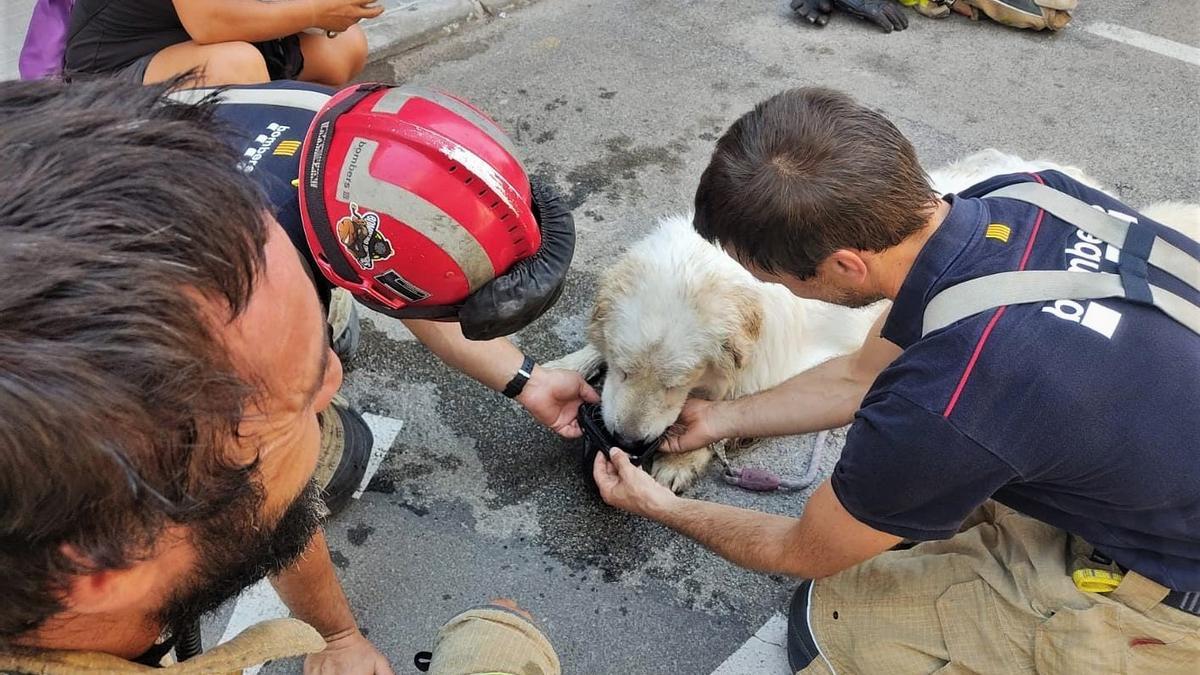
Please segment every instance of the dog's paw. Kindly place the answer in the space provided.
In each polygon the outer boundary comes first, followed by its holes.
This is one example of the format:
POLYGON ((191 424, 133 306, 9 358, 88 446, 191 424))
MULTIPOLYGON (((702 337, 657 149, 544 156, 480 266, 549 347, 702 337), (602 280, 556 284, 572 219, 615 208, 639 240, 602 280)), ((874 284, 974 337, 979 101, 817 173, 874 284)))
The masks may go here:
POLYGON ((652 476, 659 482, 678 494, 691 486, 704 471, 712 458, 712 452, 708 447, 685 453, 659 453, 655 459, 651 471, 652 476))

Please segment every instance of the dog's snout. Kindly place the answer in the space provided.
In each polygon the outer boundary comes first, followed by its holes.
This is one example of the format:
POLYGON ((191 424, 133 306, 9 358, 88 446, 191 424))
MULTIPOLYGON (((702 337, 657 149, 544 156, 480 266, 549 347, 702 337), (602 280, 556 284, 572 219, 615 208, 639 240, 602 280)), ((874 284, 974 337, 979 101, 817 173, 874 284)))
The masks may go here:
POLYGON ((631 437, 624 434, 617 433, 619 434, 615 434, 615 438, 619 446, 624 449, 631 449, 639 446, 644 442, 640 439, 631 437))

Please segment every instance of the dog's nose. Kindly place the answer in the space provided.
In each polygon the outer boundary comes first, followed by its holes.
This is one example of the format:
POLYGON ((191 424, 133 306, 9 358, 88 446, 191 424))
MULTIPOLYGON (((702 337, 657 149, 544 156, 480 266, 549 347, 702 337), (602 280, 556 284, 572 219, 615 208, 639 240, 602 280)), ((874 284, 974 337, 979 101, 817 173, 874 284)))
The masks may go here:
POLYGON ((619 434, 615 434, 615 439, 619 447, 628 451, 634 451, 640 447, 644 442, 636 438, 617 433, 619 434))

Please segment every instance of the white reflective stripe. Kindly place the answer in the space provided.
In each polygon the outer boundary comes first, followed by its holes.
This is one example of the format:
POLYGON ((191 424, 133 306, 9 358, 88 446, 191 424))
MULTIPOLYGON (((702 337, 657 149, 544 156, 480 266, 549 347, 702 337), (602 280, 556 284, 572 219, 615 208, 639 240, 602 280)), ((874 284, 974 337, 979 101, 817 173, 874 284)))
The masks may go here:
POLYGON ((1150 285, 1151 297, 1154 306, 1169 316, 1190 329, 1200 336, 1200 307, 1180 296, 1158 286, 1150 285))
POLYGON ((419 98, 432 102, 449 110, 468 121, 490 137, 501 146, 520 164, 520 158, 511 140, 505 132, 489 119, 469 106, 450 96, 434 90, 414 85, 404 85, 387 90, 386 94, 378 100, 373 108, 373 112, 396 113, 412 98, 419 98))
POLYGON ((1169 273, 1194 288, 1200 291, 1200 262, 1186 252, 1160 237, 1156 237, 1147 260, 1152 265, 1169 273))
POLYGON ((1129 222, 1115 217, 1102 210, 1094 208, 1082 201, 1048 186, 1035 182, 1023 182, 1006 186, 983 195, 984 198, 998 197, 1016 199, 1036 206, 1054 215, 1072 225, 1114 246, 1123 247, 1126 234, 1129 228, 1129 222))
POLYGON ((1188 611, 1195 612, 1200 609, 1200 592, 1188 592, 1186 602, 1188 611))
POLYGON ((404 223, 430 240, 447 253, 462 270, 467 280, 470 293, 494 279, 495 271, 485 250, 474 236, 438 207, 404 188, 378 179, 370 174, 370 166, 379 144, 374 141, 356 137, 351 143, 340 171, 338 199, 346 203, 354 202, 363 210, 383 212, 404 223))
MULTIPOLYGON (((922 336, 979 313, 1003 306, 1057 300, 1084 300, 1114 297, 1126 298, 1125 290, 1119 275, 1106 273, 1086 273, 1066 271, 1015 271, 978 277, 948 288, 937 294, 927 305, 922 326, 922 336)), ((1180 296, 1158 286, 1149 285, 1152 304, 1169 317, 1200 335, 1200 307, 1180 296)))
MULTIPOLYGON (((1126 236, 1130 226, 1128 221, 1091 206, 1080 200, 1048 186, 1034 182, 1024 182, 1006 186, 985 194, 984 198, 995 197, 1015 199, 1038 207, 1114 247, 1124 248, 1126 236)), ((1148 259, 1148 263, 1200 290, 1200 261, 1156 235, 1148 259)))
POLYGON ((809 585, 807 603, 807 625, 809 634, 817 648, 818 653, 832 674, 836 675, 836 671, 827 657, 820 645, 814 630, 813 629, 813 619, 812 615, 813 607, 813 593, 817 580, 813 580, 809 585))
POLYGON ((1092 299, 1108 297, 1125 297, 1124 289, 1119 275, 1104 273, 1085 273, 1065 271, 1014 271, 978 277, 952 286, 938 293, 926 306, 922 328, 922 336, 950 325, 960 320, 1000 306, 1063 299, 1092 299))
POLYGON ((232 89, 202 88, 170 92, 166 97, 181 103, 194 104, 211 94, 219 92, 218 100, 222 104, 254 104, 296 108, 317 112, 327 103, 332 95, 314 91, 289 89, 260 89, 256 88, 244 89, 232 89))

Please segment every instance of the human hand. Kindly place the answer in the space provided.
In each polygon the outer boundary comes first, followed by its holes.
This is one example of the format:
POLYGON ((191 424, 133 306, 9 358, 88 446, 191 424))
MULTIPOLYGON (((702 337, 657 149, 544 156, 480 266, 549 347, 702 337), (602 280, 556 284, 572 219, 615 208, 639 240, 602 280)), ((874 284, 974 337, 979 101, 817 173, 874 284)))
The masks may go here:
POLYGON ((593 476, 602 498, 609 505, 645 517, 654 518, 656 514, 665 512, 679 497, 670 489, 656 481, 652 476, 630 462, 628 455, 620 449, 611 448, 607 459, 603 453, 597 453, 594 461, 593 476))
POLYGON ((539 422, 565 438, 577 438, 583 435, 577 420, 579 406, 583 403, 599 403, 600 396, 576 371, 535 366, 529 380, 516 400, 539 422))
POLYGON ((833 8, 833 0, 791 0, 790 7, 797 14, 809 22, 819 26, 825 26, 831 15, 833 8))
POLYGON ((905 30, 909 23, 902 7, 891 0, 833 0, 834 5, 839 9, 874 23, 884 31, 889 33, 895 30, 905 30))
POLYGON ((688 398, 676 422, 667 429, 659 449, 661 452, 678 453, 700 449, 725 438, 729 435, 721 430, 721 421, 726 403, 694 398, 688 398))
POLYGON ((312 22, 313 26, 334 33, 343 32, 363 19, 376 18, 385 10, 376 0, 310 0, 312 4, 311 9, 313 18, 312 22))
POLYGON ((327 638, 326 650, 308 656, 305 660, 303 670, 305 675, 395 675, 386 658, 359 630, 355 629, 327 638))

